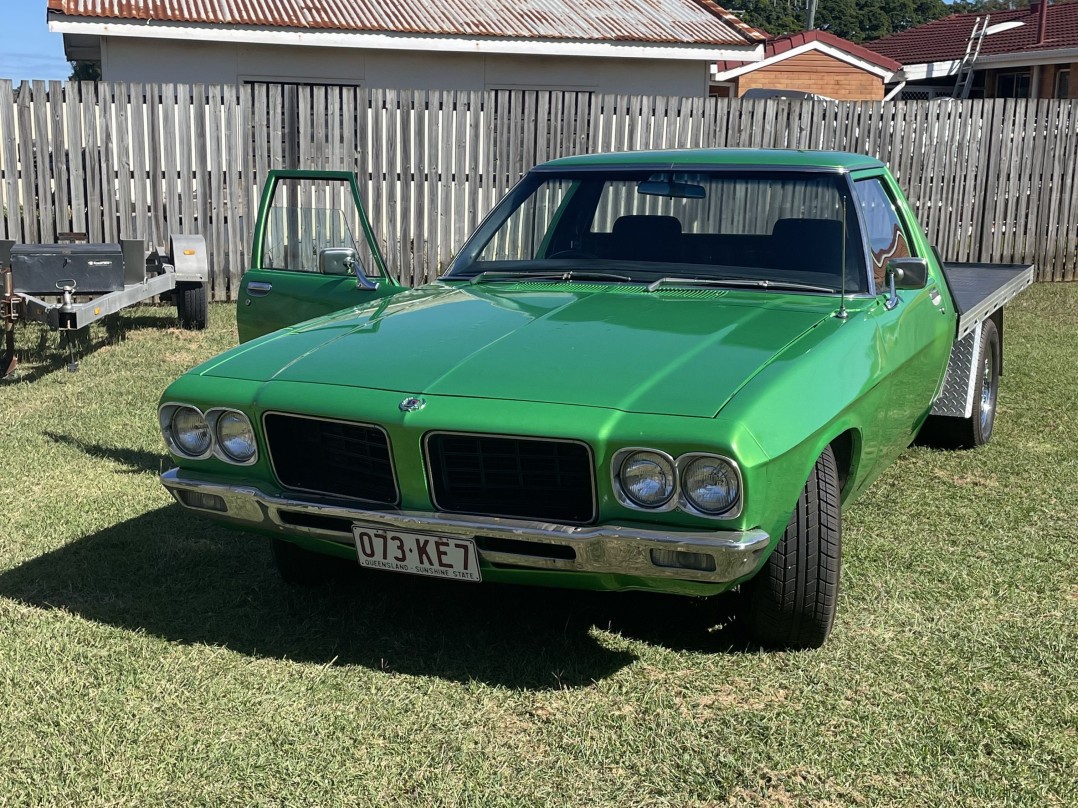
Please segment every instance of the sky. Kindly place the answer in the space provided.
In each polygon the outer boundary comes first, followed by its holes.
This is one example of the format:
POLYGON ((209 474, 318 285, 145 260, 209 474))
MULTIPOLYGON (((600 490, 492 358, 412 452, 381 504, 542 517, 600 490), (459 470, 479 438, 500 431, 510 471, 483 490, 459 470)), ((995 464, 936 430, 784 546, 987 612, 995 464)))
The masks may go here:
POLYGON ((46 80, 67 79, 70 74, 70 67, 64 56, 62 34, 49 32, 46 19, 47 0, 0 0, 4 15, 5 44, 0 49, 0 79, 12 79, 16 84, 22 80, 41 79, 46 80))

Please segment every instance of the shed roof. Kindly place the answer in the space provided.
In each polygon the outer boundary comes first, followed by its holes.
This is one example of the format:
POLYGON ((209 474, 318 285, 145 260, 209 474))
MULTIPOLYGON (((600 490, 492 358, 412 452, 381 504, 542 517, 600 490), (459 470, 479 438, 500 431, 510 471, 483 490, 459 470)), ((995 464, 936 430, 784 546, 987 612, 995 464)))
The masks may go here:
POLYGON ((143 0, 48 0, 48 11, 70 17, 247 27, 476 37, 495 37, 648 43, 750 45, 763 41, 767 35, 749 26, 711 0, 447 0, 436 3, 422 3, 403 0, 143 0))
MULTIPOLYGON (((986 56, 1074 48, 1078 48, 1078 3, 1066 3, 1047 7, 1046 37, 1038 43, 1038 9, 1037 5, 1017 10, 990 11, 990 24, 1019 21, 1022 25, 986 36, 983 41, 980 54, 986 56)), ((962 59, 975 21, 986 14, 955 14, 876 40, 865 43, 866 48, 894 59, 905 65, 931 63, 962 59)))

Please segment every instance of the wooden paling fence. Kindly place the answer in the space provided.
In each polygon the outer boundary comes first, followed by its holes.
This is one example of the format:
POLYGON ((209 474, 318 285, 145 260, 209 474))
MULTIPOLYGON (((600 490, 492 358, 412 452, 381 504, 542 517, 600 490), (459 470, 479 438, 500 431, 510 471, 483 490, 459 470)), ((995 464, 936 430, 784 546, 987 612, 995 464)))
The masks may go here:
POLYGON ((50 242, 65 232, 85 232, 92 242, 142 237, 166 245, 170 233, 202 233, 210 248, 213 299, 232 299, 247 263, 260 185, 272 167, 354 170, 390 269, 407 284, 435 278, 480 219, 529 166, 558 156, 592 152, 675 147, 756 147, 838 149, 878 156, 893 167, 929 236, 946 260, 1037 263, 1039 280, 1075 280, 1078 268, 1078 101, 1004 99, 891 103, 713 99, 535 91, 398 91, 322 85, 199 85, 32 82, 17 87, 0 80, 0 234, 20 242, 50 242))

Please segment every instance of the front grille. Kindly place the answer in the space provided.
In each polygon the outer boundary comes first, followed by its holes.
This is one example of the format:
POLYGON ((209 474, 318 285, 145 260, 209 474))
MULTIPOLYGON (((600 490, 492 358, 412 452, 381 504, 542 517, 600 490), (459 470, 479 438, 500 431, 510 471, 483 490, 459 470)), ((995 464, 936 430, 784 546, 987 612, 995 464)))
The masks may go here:
POLYGON ((263 421, 273 470, 282 486, 305 491, 335 495, 380 503, 395 504, 398 499, 387 435, 375 426, 276 413, 264 415, 263 421))
POLYGON ((547 520, 574 523, 586 523, 595 519, 595 509, 592 464, 588 446, 577 442, 505 437, 435 433, 427 436, 428 464, 435 504, 440 510, 461 513, 547 520))

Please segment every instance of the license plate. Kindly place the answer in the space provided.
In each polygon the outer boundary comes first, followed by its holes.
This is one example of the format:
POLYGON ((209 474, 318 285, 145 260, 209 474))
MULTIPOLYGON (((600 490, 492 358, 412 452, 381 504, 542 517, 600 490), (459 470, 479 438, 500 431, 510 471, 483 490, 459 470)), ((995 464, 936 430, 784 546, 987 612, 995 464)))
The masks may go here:
POLYGON ((482 581, 474 540, 426 534, 417 534, 353 524, 353 535, 359 564, 365 567, 453 580, 482 581))

